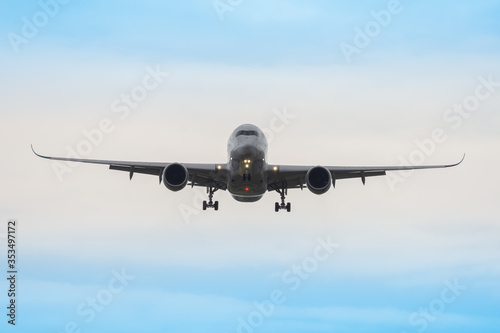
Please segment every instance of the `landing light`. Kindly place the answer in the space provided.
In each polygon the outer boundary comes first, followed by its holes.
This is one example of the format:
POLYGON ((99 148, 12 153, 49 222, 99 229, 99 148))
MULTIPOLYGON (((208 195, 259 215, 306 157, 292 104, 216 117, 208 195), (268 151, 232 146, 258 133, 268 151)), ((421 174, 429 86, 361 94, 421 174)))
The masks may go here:
POLYGON ((278 169, 277 165, 276 167, 275 165, 273 168, 274 171, 277 171, 278 169))
POLYGON ((245 167, 248 168, 249 168, 249 164, 246 164, 245 167))
POLYGON ((220 166, 219 164, 217 167, 218 170, 221 170, 222 168, 221 164, 220 166))

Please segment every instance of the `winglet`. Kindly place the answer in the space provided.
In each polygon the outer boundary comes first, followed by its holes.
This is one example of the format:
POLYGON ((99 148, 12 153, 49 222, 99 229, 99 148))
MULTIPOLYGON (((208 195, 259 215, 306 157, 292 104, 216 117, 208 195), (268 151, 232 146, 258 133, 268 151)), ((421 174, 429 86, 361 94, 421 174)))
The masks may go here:
POLYGON ((34 154, 39 157, 44 158, 48 158, 48 157, 38 154, 34 149, 33 145, 31 143, 31 148, 34 154))
POLYGON ((452 167, 456 166, 460 164, 464 161, 466 155, 465 152, 462 158, 459 162, 454 164, 448 165, 445 167, 452 167))

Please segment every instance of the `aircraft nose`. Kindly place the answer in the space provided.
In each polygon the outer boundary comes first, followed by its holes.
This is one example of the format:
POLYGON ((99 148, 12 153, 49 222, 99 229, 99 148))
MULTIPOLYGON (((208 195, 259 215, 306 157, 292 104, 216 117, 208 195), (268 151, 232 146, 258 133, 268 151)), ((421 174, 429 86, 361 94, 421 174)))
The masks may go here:
POLYGON ((252 145, 242 145, 237 148, 235 152, 238 156, 249 159, 255 159, 259 152, 257 148, 256 150, 256 147, 252 145))

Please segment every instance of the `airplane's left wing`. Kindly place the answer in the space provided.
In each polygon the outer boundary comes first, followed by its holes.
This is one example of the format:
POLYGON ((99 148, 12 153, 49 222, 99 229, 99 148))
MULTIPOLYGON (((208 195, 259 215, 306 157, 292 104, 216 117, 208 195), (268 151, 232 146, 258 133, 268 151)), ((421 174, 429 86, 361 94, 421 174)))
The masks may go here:
MULTIPOLYGON (((110 170, 116 170, 128 172, 131 180, 134 173, 137 173, 153 175, 158 177, 161 184, 164 169, 174 163, 164 162, 139 162, 127 161, 105 160, 70 158, 45 156, 37 153, 31 145, 34 154, 42 158, 59 161, 76 162, 108 165, 110 170)), ((188 169, 190 185, 193 186, 206 186, 210 184, 219 189, 226 190, 226 178, 227 168, 226 164, 213 164, 191 163, 181 163, 188 169)))
MULTIPOLYGON (((423 169, 445 168, 457 166, 465 159, 465 153, 463 157, 459 162, 454 164, 442 165, 412 166, 381 166, 375 167, 329 166, 324 167, 331 175, 332 185, 334 186, 337 179, 360 178, 365 185, 366 177, 386 175, 386 171, 397 171, 423 169)), ((306 178, 308 172, 315 167, 311 166, 274 165, 269 165, 268 170, 269 179, 268 180, 268 190, 271 191, 280 188, 301 188, 305 187, 307 183, 306 178)))

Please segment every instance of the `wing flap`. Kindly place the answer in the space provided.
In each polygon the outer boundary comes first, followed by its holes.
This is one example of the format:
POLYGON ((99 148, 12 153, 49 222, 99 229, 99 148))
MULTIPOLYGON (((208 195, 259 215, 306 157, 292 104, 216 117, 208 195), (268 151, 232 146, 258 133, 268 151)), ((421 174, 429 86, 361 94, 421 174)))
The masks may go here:
POLYGON ((340 179, 358 178, 367 177, 378 176, 382 176, 386 175, 386 171, 354 171, 350 172, 338 172, 332 173, 332 177, 337 180, 340 179))

